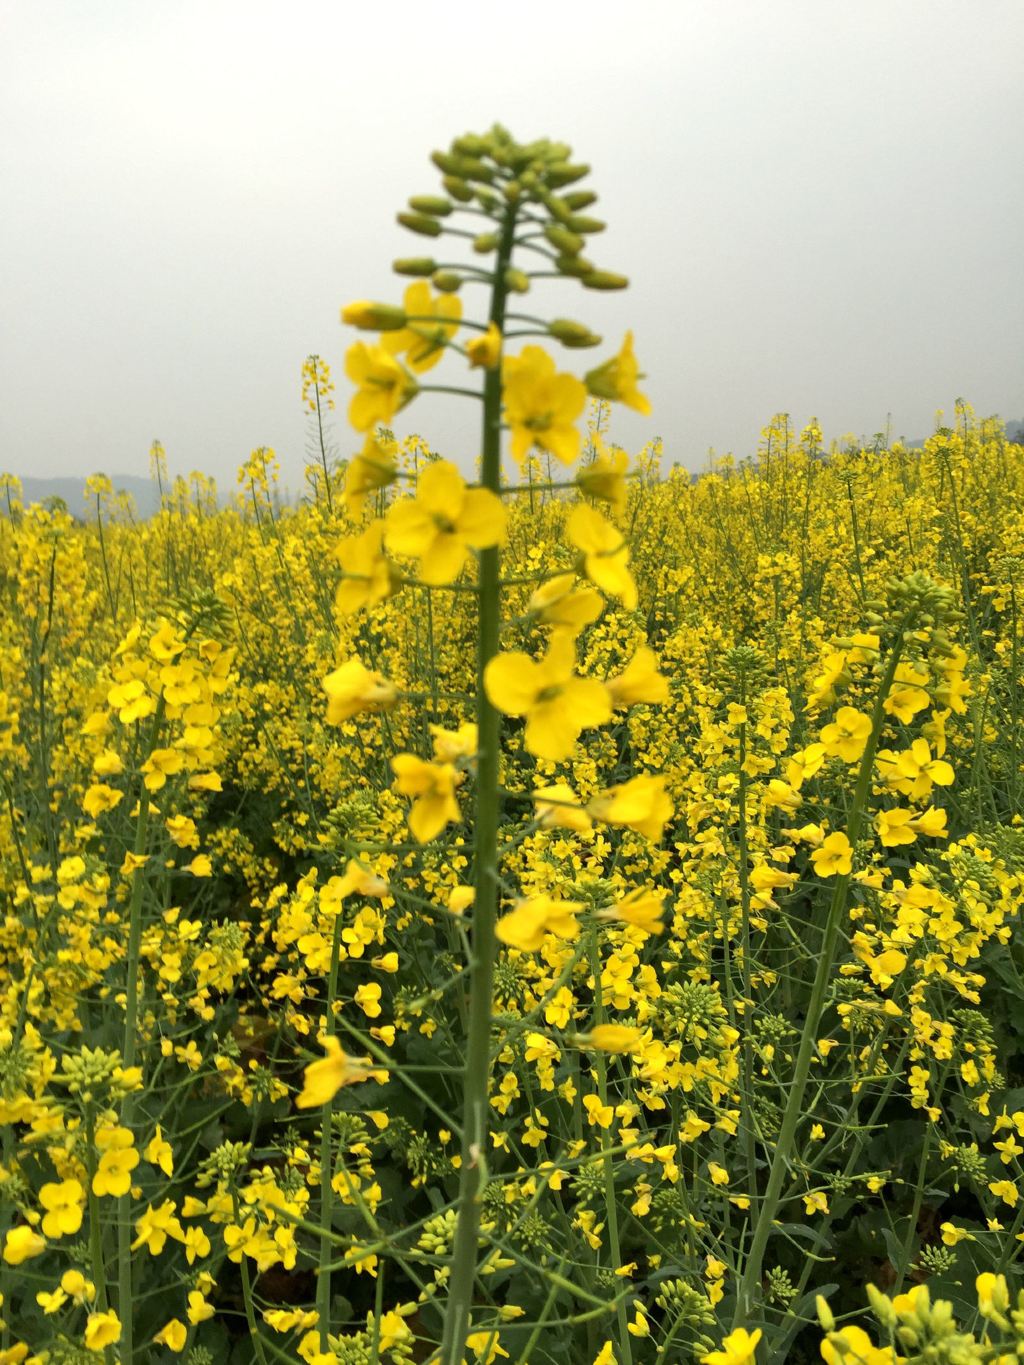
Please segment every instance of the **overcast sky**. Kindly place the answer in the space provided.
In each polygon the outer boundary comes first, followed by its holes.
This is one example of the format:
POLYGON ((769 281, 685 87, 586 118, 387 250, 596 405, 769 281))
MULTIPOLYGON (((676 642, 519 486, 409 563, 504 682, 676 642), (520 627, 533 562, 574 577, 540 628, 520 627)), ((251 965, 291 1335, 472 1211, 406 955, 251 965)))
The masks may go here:
MULTIPOLYGON (((393 221, 408 196, 438 188, 428 152, 499 119, 522 141, 545 135, 568 141, 588 163, 608 228, 587 254, 633 280, 621 295, 536 284, 530 310, 579 317, 607 338, 600 352, 557 352, 566 367, 588 368, 632 329, 655 415, 617 414, 611 435, 631 449, 659 433, 670 460, 701 468, 709 450, 750 453, 771 414, 786 409, 800 425, 817 414, 829 436, 878 432, 924 436, 962 394, 983 414, 1024 417, 1024 175, 1024 7, 1019 0, 705 0, 472 3, 261 3, 250 0, 5 0, 0 15, 0 470, 37 475, 146 472, 150 440, 164 441, 173 473, 200 469, 228 481, 255 445, 276 447, 290 484, 300 482, 306 430, 299 395, 302 358, 318 351, 336 370, 340 453, 358 444, 345 428, 344 350, 355 336, 338 323, 339 306, 352 298, 401 298, 389 262, 426 246, 393 221)), ((432 397, 416 401, 396 422, 467 465, 476 455, 476 406, 432 397)), ((453 356, 433 375, 458 383, 462 364, 453 356)))

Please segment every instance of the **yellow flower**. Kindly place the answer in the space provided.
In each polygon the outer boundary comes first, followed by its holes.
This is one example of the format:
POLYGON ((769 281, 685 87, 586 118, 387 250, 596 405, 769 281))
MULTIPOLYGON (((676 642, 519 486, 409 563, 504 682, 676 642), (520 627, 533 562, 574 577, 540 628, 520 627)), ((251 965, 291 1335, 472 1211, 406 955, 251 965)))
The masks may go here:
POLYGON ((502 335, 495 323, 491 322, 488 326, 486 332, 465 342, 465 352, 472 368, 495 369, 501 361, 502 335))
POLYGON ((169 1321, 153 1338, 153 1342, 165 1346, 174 1353, 180 1353, 184 1348, 188 1335, 186 1325, 176 1318, 169 1321))
POLYGON ((326 717, 328 724, 337 725, 362 712, 377 713, 391 709, 397 701, 397 692, 393 684, 379 672, 368 670, 359 659, 353 657, 323 679, 322 687, 328 698, 326 717))
POLYGON ((650 401, 637 389, 637 382, 641 377, 633 350, 633 331, 627 331, 619 353, 587 373, 585 379, 587 389, 591 395, 613 401, 619 401, 645 415, 649 415, 651 411, 650 401))
POLYGON ((372 1079, 382 1081, 387 1079, 387 1071, 372 1067, 370 1058, 352 1058, 344 1052, 335 1036, 327 1035, 321 1040, 327 1056, 310 1064, 305 1068, 303 1089, 295 1101, 297 1108, 320 1107, 332 1099, 340 1088, 372 1079))
POLYGON ((763 1334, 760 1328, 750 1333, 744 1328, 738 1328, 730 1333, 723 1341, 720 1349, 714 1350, 701 1357, 702 1365, 753 1365, 756 1359, 756 1351, 763 1334))
POLYGON ((626 452, 617 448, 609 450, 599 433, 593 432, 591 437, 596 453, 594 459, 577 472, 576 481, 584 493, 596 499, 607 502, 615 516, 620 518, 625 514, 628 492, 626 478, 629 462, 626 452))
POLYGON ((43 1253, 46 1249, 46 1240, 27 1224, 21 1224, 9 1230, 4 1243, 3 1261, 10 1265, 16 1266, 43 1253))
POLYGON ((987 1319, 1007 1314, 1010 1304, 1010 1298, 1006 1278, 1003 1274, 983 1273, 976 1277, 976 1288, 979 1313, 987 1319))
POLYGON ((597 620, 605 604, 599 593, 590 587, 575 592, 576 575, 570 573, 558 575, 541 584, 533 593, 528 604, 528 611, 537 614, 542 623, 570 633, 575 637, 586 626, 597 620))
POLYGON ((438 461, 427 466, 419 477, 415 499, 399 500, 388 509, 385 542, 388 552, 420 559, 419 578, 433 587, 454 582, 470 557, 469 552, 503 544, 506 534, 507 515, 500 498, 490 490, 482 488, 469 489, 454 465, 446 461, 438 461))
POLYGON ((41 1291, 36 1293, 36 1301, 43 1310, 44 1314, 49 1315, 59 1311, 67 1301, 68 1295, 59 1288, 51 1292, 41 1291))
POLYGON ((353 457, 347 465, 342 500, 350 516, 356 521, 362 517, 367 497, 370 493, 389 486, 397 477, 397 446, 393 441, 379 440, 375 434, 368 432, 362 451, 353 457))
POLYGON ((39 1190, 39 1202, 47 1211, 42 1220, 42 1231, 46 1237, 57 1238, 77 1232, 82 1224, 85 1192, 80 1182, 72 1178, 59 1183, 44 1183, 39 1190))
POLYGON ((399 794, 414 798, 408 818, 409 829, 419 844, 432 840, 449 822, 459 822, 461 814, 454 794, 459 774, 451 763, 439 764, 426 761, 412 754, 399 754, 392 758, 391 765, 396 775, 395 789, 399 794))
POLYGON ((76 1304, 80 1306, 95 1299, 95 1286, 80 1271, 72 1269, 64 1272, 61 1278, 60 1285, 61 1289, 74 1300, 76 1304))
POLYGON ((517 357, 505 356, 503 364, 504 418, 511 430, 511 449, 513 457, 522 465, 532 446, 536 445, 567 464, 571 464, 579 455, 580 435, 575 425, 583 410, 587 394, 584 384, 570 373, 556 373, 555 361, 539 346, 529 345, 517 357))
POLYGON ((575 646, 567 636, 557 634, 551 640, 547 654, 537 662, 521 651, 499 654, 490 660, 485 670, 484 683, 488 698, 496 708, 506 714, 526 717, 525 744, 531 754, 557 762, 569 757, 582 730, 608 722, 612 714, 609 692, 602 682, 575 676, 575 646))
POLYGON ((569 540, 583 555, 583 565, 586 576, 607 595, 620 598, 626 610, 633 610, 637 604, 637 589, 629 567, 629 548, 621 532, 595 508, 581 502, 574 507, 567 520, 566 533, 569 540))
POLYGON ((367 431, 379 424, 388 425, 396 414, 413 399, 418 391, 416 380, 383 346, 356 342, 346 352, 346 375, 358 388, 349 405, 349 420, 357 431, 367 431))
POLYGON ((908 809, 894 808, 889 810, 881 810, 876 814, 875 825, 882 845, 886 847, 895 847, 915 842, 916 834, 911 822, 914 818, 914 812, 908 809))
POLYGON ((820 877, 828 877, 836 874, 847 875, 852 871, 852 848, 845 833, 838 831, 826 836, 820 847, 812 852, 811 859, 815 874, 820 877))
POLYGON ((99 815, 115 808, 123 798, 123 793, 103 783, 98 783, 90 786, 85 793, 82 800, 82 807, 89 816, 94 819, 99 815))
POLYGON ((466 1344, 475 1354, 480 1365, 491 1365, 499 1357, 509 1358, 509 1353, 500 1346, 497 1329, 474 1331, 469 1333, 466 1338, 466 1344))
POLYGON ((132 1131, 119 1127, 100 1128, 96 1135, 96 1142, 101 1154, 92 1183, 93 1192, 99 1196, 120 1197, 128 1193, 131 1186, 131 1173, 139 1163, 139 1153, 134 1149, 132 1131))
POLYGON ((387 330, 382 338, 382 347, 394 356, 405 352, 405 361, 415 373, 425 373, 441 360, 447 341, 456 333, 462 314, 462 301, 456 294, 443 293, 433 296, 428 283, 422 279, 408 286, 403 297, 407 324, 400 330, 387 330))
POLYGON ((149 1204, 145 1211, 135 1222, 137 1235, 130 1247, 134 1251, 145 1245, 151 1256, 157 1256, 162 1252, 169 1237, 180 1242, 185 1241, 185 1233, 176 1214, 176 1207, 173 1201, 167 1199, 156 1210, 149 1204))
POLYGON ((864 1329, 857 1326, 847 1326, 830 1334, 828 1340, 821 1344, 821 1354, 827 1365, 894 1365, 896 1358, 890 1347, 876 1347, 864 1329), (842 1348, 836 1346, 836 1342, 842 1342, 842 1348))
POLYGON ((716 1186, 728 1185, 730 1177, 727 1169, 714 1162, 708 1162, 708 1169, 712 1182, 716 1186))
POLYGON ((188 1311, 186 1315, 191 1324, 195 1327, 212 1317, 214 1312, 213 1304, 209 1304, 197 1288, 188 1293, 188 1311))
POLYGON ((642 888, 638 888, 628 894, 611 907, 598 913, 598 918, 605 920, 614 920, 632 925, 649 934, 659 933, 663 928, 662 919, 664 912, 664 891, 653 891, 642 888))
POLYGON ((644 774, 599 793, 588 805, 587 810, 594 818, 611 824, 622 825, 633 829, 655 842, 661 839, 664 827, 672 817, 674 808, 671 798, 665 790, 666 777, 644 774))
POLYGON ((843 706, 837 711, 832 723, 822 728, 820 739, 829 757, 841 757, 845 763, 856 763, 863 755, 871 730, 871 718, 848 706, 843 706))
POLYGON ((163 1137, 161 1127, 158 1123, 152 1138, 143 1151, 143 1157, 149 1163, 158 1167, 169 1178, 173 1173, 173 1154, 171 1146, 163 1137))
POLYGON ((404 327, 406 323, 405 310, 396 306, 363 300, 359 300, 342 307, 341 318, 342 323, 365 330, 388 332, 404 327))
POLYGON ((642 1041, 640 1030, 634 1027, 610 1023, 594 1026, 586 1037, 587 1044, 597 1050, 615 1054, 627 1053, 636 1050, 642 1041))
POLYGON ((592 819, 580 805, 577 796, 567 783, 558 783, 533 791, 536 819, 545 828, 562 828, 586 832, 592 828, 592 819))
POLYGON ((806 1194, 802 1196, 805 1207, 805 1211, 809 1216, 817 1212, 828 1213, 828 1200, 825 1192, 820 1190, 806 1194))
POLYGON ((86 1346, 90 1351, 99 1352, 121 1339, 121 1323, 115 1311, 90 1313, 86 1324, 84 1337, 86 1346))
POLYGON ((607 684, 615 709, 620 709, 639 703, 658 704, 669 701, 669 681, 657 671, 658 661, 654 651, 643 644, 636 651, 623 673, 608 680, 607 684))
POLYGON ((611 1340, 606 1340, 595 1358, 593 1365, 617 1365, 617 1361, 613 1348, 613 1344, 611 1340))
POLYGON ((508 914, 498 921, 496 928, 497 937, 501 942, 525 952, 539 952, 548 933, 567 941, 573 941, 580 935, 576 916, 585 908, 584 903, 556 900, 546 895, 538 895, 522 901, 508 914))
POLYGON ((384 523, 378 520, 373 522, 361 533, 340 541, 336 553, 344 575, 338 588, 335 603, 338 614, 347 616, 380 603, 396 593, 401 585, 401 579, 382 551, 384 523))
POLYGON ((926 689, 930 676, 926 668, 918 668, 908 661, 898 664, 895 672, 893 685, 883 704, 886 712, 897 717, 903 724, 909 724, 915 714, 924 709, 930 704, 930 698, 926 689))

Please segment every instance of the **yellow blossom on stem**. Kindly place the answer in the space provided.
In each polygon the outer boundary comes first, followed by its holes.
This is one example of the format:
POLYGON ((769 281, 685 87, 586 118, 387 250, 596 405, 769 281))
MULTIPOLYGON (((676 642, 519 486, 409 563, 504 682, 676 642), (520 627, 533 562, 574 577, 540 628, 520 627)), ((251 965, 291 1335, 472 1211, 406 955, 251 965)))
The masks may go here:
POLYGON ((336 594, 335 605, 340 616, 348 616, 376 605, 395 594, 401 586, 401 578, 383 552, 384 521, 373 521, 363 532, 340 541, 336 553, 344 575, 336 594))
POLYGON ((27 1224, 20 1224, 8 1230, 3 1249, 3 1261, 10 1265, 16 1266, 43 1253, 47 1246, 46 1240, 27 1224))
POLYGON ((348 415, 352 426, 359 431, 367 431, 378 425, 388 425, 397 413, 413 399, 418 391, 418 383, 384 346, 355 342, 346 353, 346 375, 358 387, 350 402, 348 415))
POLYGON ((580 831, 589 831, 592 827, 592 820, 580 803, 576 795, 567 783, 557 783, 534 791, 533 796, 537 821, 545 828, 562 828, 580 831))
POLYGON ((486 332, 465 342, 465 352, 472 368, 494 369, 500 364, 503 338, 500 331, 494 322, 488 324, 486 332))
POLYGON ((413 804, 408 817, 410 831, 418 842, 425 843, 432 839, 450 822, 458 822, 462 817, 454 794, 459 776, 453 765, 432 763, 411 754, 399 754, 392 758, 391 765, 396 775, 395 789, 398 793, 413 798, 413 804))
POLYGON ((872 729, 870 717, 849 706, 843 706, 836 712, 833 722, 823 727, 820 738, 826 754, 831 757, 840 757, 845 763, 856 763, 863 755, 872 729))
POLYGON ((636 384, 641 377, 633 349, 633 332, 627 330, 619 353, 587 373, 585 379, 587 389, 594 397, 621 402, 646 416, 650 414, 651 406, 647 397, 639 392, 636 384))
POLYGON ((505 356, 502 367, 504 418, 511 430, 511 453, 521 466, 534 444, 567 464, 573 463, 579 455, 580 434, 575 424, 582 413, 586 400, 586 388, 580 380, 568 373, 557 373, 554 360, 540 346, 528 345, 517 357, 505 356))
POLYGON ((584 903, 557 900, 547 895, 538 895, 522 901, 508 914, 498 921, 496 928, 497 937, 501 942, 525 952, 538 952, 547 934, 568 941, 573 941, 580 935, 576 916, 585 908, 584 903))
POLYGON ((568 632, 574 637, 586 626, 597 620, 605 604, 599 593, 590 587, 575 591, 576 574, 567 573, 558 575, 541 584, 533 593, 528 604, 528 611, 537 615, 543 624, 568 632))
POLYGON ((593 460, 577 471, 576 481, 581 490, 589 496, 608 503, 613 514, 620 519, 625 514, 628 492, 626 477, 629 465, 629 458, 625 451, 617 448, 609 449, 598 432, 593 432, 590 437, 596 452, 593 460))
POLYGON ((397 447, 393 441, 382 440, 372 433, 368 433, 362 450, 349 461, 346 469, 342 501, 350 516, 356 521, 362 517, 368 495, 392 484, 397 477, 397 447))
POLYGON ((437 461, 427 466, 419 477, 415 498, 401 500, 392 504, 387 513, 385 544, 390 553, 410 556, 420 561, 418 573, 422 581, 433 587, 453 583, 474 551, 502 544, 506 537, 507 514, 500 498, 490 490, 482 488, 469 489, 454 465, 446 461, 437 461))
POLYGON ((556 761, 568 758, 582 730, 605 723, 611 718, 611 702, 607 687, 597 680, 581 678, 575 675, 575 646, 569 638, 557 633, 552 639, 547 654, 537 662, 521 651, 499 654, 490 660, 485 670, 484 681, 488 698, 496 708, 506 714, 526 717, 525 745, 528 751, 536 756, 556 761))
POLYGON ((623 825, 633 829, 655 842, 660 840, 665 826, 672 817, 674 809, 671 798, 666 791, 666 777, 644 774, 600 793, 587 805, 588 812, 596 819, 612 824, 623 825))
POLYGON ((433 296, 427 281, 419 280, 408 286, 403 297, 407 324, 399 330, 387 330, 382 338, 382 347, 393 355, 404 354, 405 363, 416 373, 423 373, 434 367, 442 357, 448 340, 456 333, 462 314, 462 303, 457 294, 443 293, 433 296))
POLYGON ((622 709, 638 703, 659 704, 669 701, 669 687, 667 678, 658 672, 658 658, 648 645, 642 645, 636 651, 623 673, 608 680, 607 684, 615 709, 622 709))
POLYGON ((621 532, 595 508, 581 502, 574 507, 567 520, 566 533, 569 540, 583 554, 583 567, 587 578, 608 595, 620 598, 625 610, 633 610, 637 604, 637 589, 629 567, 629 548, 621 532))
POLYGON ((835 875, 848 875, 852 869, 852 848, 845 833, 838 831, 827 836, 818 848, 812 852, 811 859, 815 873, 818 877, 827 877, 835 875))
POLYGON ((42 1231, 46 1237, 57 1238, 76 1233, 82 1225, 85 1190, 77 1179, 72 1178, 59 1183, 44 1183, 39 1190, 39 1200, 46 1212, 42 1222, 42 1231))
POLYGON ((326 717, 329 724, 337 725, 362 712, 377 713, 391 709, 396 703, 398 694, 393 684, 380 673, 366 668, 359 659, 352 658, 324 678, 322 687, 328 698, 326 717))
POLYGON ((609 1023, 594 1026, 585 1037, 587 1045, 597 1050, 615 1054, 626 1053, 637 1050, 641 1043, 642 1037, 640 1030, 632 1026, 609 1023))
POLYGON ((122 1328, 120 1320, 116 1312, 110 1311, 91 1313, 87 1320, 84 1336, 85 1344, 90 1351, 99 1352, 120 1340, 122 1328))
POLYGON ((326 1054, 324 1058, 309 1064, 305 1069, 303 1089, 296 1099, 296 1107, 301 1108, 319 1107, 328 1102, 342 1087, 372 1079, 383 1083, 388 1077, 387 1071, 373 1066, 370 1058, 353 1058, 346 1054, 335 1036, 327 1035, 321 1040, 326 1054))
POLYGON ((757 1329, 751 1334, 744 1328, 738 1328, 730 1333, 723 1341, 721 1347, 706 1354, 701 1357, 702 1365, 755 1365, 757 1347, 763 1334, 761 1329, 757 1329))

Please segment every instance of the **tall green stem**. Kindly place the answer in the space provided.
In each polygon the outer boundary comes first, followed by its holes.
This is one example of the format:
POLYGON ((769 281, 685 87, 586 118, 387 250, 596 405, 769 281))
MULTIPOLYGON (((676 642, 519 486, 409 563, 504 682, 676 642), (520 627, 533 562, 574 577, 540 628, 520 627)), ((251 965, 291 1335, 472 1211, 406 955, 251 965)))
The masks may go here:
MULTIPOLYGON (((822 940, 792 1080, 765 1190, 737 1297, 734 1327, 750 1320, 757 1298, 765 1252, 779 1205, 783 1181, 789 1167, 796 1131, 803 1112, 803 1102, 829 981, 833 971, 839 927, 846 905, 850 877, 849 873, 837 877, 823 930, 822 940)), ((891 688, 901 653, 902 636, 898 633, 874 703, 870 735, 862 759, 846 832, 850 845, 855 846, 861 834, 869 800, 874 759, 884 719, 884 704, 891 688)))
MULTIPOLYGON (((323 1105, 321 1113, 320 1188, 321 1203, 320 1218, 322 1229, 320 1243, 316 1301, 319 1318, 320 1351, 328 1351, 328 1338, 331 1328, 331 1281, 333 1192, 332 1177, 332 1133, 333 1097, 323 1105)), ((343 917, 340 911, 336 915, 333 933, 327 992, 325 1034, 333 1036, 336 1032, 334 1008, 337 992, 337 982, 343 917)))
MULTIPOLYGON (((489 1128, 488 1090, 498 876, 497 835, 499 800, 500 716, 485 694, 484 670, 499 648, 500 608, 500 552, 496 546, 480 553, 477 688, 478 764, 474 840, 475 886, 467 1048, 463 1085, 463 1125, 457 1223, 451 1262, 448 1301, 440 1354, 441 1365, 461 1365, 469 1326, 477 1263, 477 1247, 489 1128)), ((484 379, 481 484, 497 495, 501 485, 501 371, 500 366, 486 371, 484 379)), ((507 296, 505 274, 512 254, 516 212, 511 205, 506 214, 494 272, 490 320, 503 331, 507 296)))

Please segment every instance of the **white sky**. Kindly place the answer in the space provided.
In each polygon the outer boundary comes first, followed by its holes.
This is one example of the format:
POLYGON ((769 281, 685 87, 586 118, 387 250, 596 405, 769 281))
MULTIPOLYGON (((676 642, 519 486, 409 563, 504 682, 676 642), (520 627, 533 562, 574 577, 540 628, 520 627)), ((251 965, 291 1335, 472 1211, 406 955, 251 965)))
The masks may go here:
MULTIPOLYGON (((773 411, 822 420, 827 436, 881 431, 891 411, 894 435, 924 436, 962 394, 983 414, 1024 417, 1024 178, 1021 174, 1024 9, 1019 0, 705 0, 473 3, 265 3, 236 0, 6 0, 0 11, 0 469, 25 474, 146 473, 150 439, 164 441, 173 473, 201 469, 228 482, 256 444, 277 448, 289 483, 298 485, 307 429, 298 396, 303 357, 316 350, 333 365, 338 386, 337 446, 346 454, 358 444, 345 427, 344 347, 356 336, 338 324, 339 305, 356 297, 399 299, 405 283, 390 274, 390 259, 431 249, 393 222, 408 195, 437 190, 429 150, 500 119, 519 139, 562 138, 590 165, 608 229, 586 254, 634 281, 622 295, 537 283, 528 310, 580 317, 607 338, 598 352, 557 352, 566 368, 584 369, 611 352, 631 325, 655 416, 617 415, 611 436, 631 448, 660 433, 669 459, 700 468, 710 447, 748 454, 773 411)), ((476 405, 421 398, 395 422, 466 465, 476 456, 476 405)), ((459 383, 462 363, 451 357, 431 377, 459 383)))

